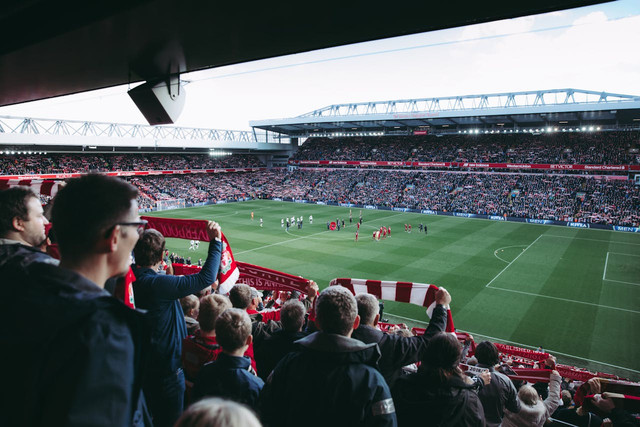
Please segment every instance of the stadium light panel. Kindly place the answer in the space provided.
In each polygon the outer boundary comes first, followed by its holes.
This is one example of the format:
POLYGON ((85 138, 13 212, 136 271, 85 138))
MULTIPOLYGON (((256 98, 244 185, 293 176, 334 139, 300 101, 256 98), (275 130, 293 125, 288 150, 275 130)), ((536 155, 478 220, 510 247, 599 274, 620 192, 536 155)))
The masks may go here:
POLYGON ((594 129, 593 125, 592 127, 591 125, 589 128, 589 131, 593 131, 594 129))

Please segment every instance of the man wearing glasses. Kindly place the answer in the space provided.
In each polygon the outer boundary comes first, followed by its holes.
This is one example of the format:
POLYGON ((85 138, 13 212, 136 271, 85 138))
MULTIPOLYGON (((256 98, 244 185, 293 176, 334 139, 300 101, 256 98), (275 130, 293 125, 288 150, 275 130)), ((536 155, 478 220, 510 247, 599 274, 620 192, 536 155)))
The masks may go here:
POLYGON ((0 300, 0 336, 2 340, 6 384, 11 384, 10 392, 6 393, 0 409, 0 425, 85 425, 106 426, 145 425, 149 421, 141 391, 143 348, 148 340, 141 313, 128 308, 103 289, 106 279, 128 272, 131 252, 146 224, 138 217, 137 189, 122 180, 101 175, 87 175, 70 181, 58 194, 54 203, 52 218, 61 256, 60 267, 43 263, 33 263, 25 270, 7 270, 3 278, 3 296, 0 300))

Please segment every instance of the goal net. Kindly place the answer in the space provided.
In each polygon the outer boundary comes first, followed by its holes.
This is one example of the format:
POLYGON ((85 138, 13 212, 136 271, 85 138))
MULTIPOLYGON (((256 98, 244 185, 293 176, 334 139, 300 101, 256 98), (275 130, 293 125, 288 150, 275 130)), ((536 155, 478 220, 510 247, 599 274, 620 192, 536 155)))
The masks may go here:
POLYGON ((185 208, 185 199, 169 199, 167 200, 160 200, 156 201, 156 210, 159 211, 174 209, 178 209, 185 208))

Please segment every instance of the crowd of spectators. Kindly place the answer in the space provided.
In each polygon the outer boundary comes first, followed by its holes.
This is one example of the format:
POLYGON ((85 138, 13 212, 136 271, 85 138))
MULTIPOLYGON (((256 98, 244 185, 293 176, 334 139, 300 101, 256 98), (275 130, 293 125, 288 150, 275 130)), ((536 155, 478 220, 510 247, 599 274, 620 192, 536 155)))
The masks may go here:
POLYGON ((258 172, 186 175, 175 177, 163 176, 130 178, 131 182, 140 189, 139 206, 153 208, 157 200, 183 198, 189 203, 246 198, 280 198, 303 199, 313 202, 319 201, 468 213, 539 219, 633 226, 640 225, 640 188, 628 180, 600 179, 576 175, 556 174, 512 174, 457 172, 438 172, 343 169, 338 170, 320 169, 299 169, 294 171, 278 170, 258 172))
MULTIPOLYGON (((221 285, 216 280, 223 256, 222 228, 210 220, 205 229, 210 242, 204 267, 190 276, 174 276, 164 236, 139 217, 135 201, 138 190, 120 179, 92 173, 71 181, 56 195, 51 214, 54 234, 45 233, 48 219, 35 193, 21 186, 0 192, 0 275, 8 284, 0 309, 3 343, 10 350, 5 355, 9 370, 4 374, 13 391, 1 402, 0 425, 207 426, 410 426, 424 424, 459 426, 542 426, 558 417, 575 425, 640 426, 635 403, 640 393, 638 384, 594 378, 573 389, 560 376, 553 357, 539 350, 526 355, 541 356, 529 376, 514 375, 515 365, 501 364, 497 345, 486 341, 476 347, 472 337, 450 333, 448 309, 454 299, 444 287, 435 292, 430 324, 422 335, 414 335, 402 325, 393 334, 382 331, 378 297, 341 286, 329 286, 321 292, 312 280, 297 291, 261 292, 245 284, 221 285), (56 260, 44 252, 55 237, 59 249, 56 260), (280 321, 266 318, 279 309, 280 321), (192 371, 186 380, 182 368, 189 366, 192 371), (24 306, 32 310, 24 317, 24 306), (130 265, 133 250, 135 265, 130 265)), ((376 185, 386 185, 385 178, 377 177, 376 185)))
POLYGON ((227 168, 258 167, 265 166, 254 156, 241 154, 219 157, 213 157, 206 154, 112 154, 108 153, 94 154, 71 154, 49 153, 45 155, 35 154, 6 155, 0 156, 0 175, 50 174, 59 173, 76 173, 128 171, 169 170, 227 168))
POLYGON ((568 133, 564 132, 536 135, 527 133, 511 134, 496 134, 425 136, 401 136, 338 138, 310 138, 299 149, 293 158, 297 160, 353 160, 398 161, 459 162, 489 162, 498 163, 591 164, 626 165, 640 163, 640 153, 637 148, 640 141, 640 132, 586 132, 568 133))

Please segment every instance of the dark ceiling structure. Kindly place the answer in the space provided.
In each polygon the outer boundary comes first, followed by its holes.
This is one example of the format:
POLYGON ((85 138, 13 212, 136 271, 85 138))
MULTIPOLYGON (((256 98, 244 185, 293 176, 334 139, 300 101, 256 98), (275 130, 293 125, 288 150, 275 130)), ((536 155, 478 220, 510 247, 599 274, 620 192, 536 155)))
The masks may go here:
POLYGON ((5 0, 0 11, 0 106, 8 105, 142 81, 156 80, 171 73, 175 74, 329 47, 553 11, 607 2, 602 0, 542 0, 473 2, 465 1, 414 2, 395 4, 379 1, 330 1, 307 3, 287 0, 279 2, 249 2, 190 0, 5 0))

